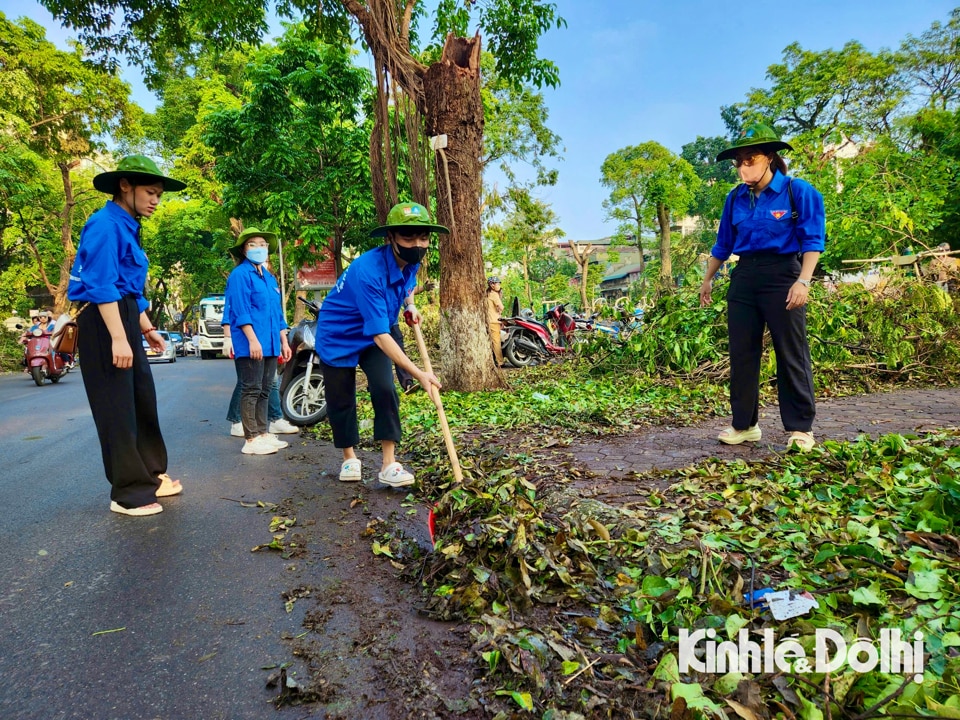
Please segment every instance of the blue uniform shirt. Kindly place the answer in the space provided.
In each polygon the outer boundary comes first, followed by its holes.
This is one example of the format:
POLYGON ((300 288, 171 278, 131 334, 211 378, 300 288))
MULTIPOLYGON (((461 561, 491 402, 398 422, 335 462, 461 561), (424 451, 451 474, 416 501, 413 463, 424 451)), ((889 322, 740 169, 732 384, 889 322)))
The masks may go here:
POLYGON ((280 289, 273 275, 261 265, 262 277, 254 263, 246 260, 235 267, 228 278, 225 294, 224 312, 222 323, 231 327, 231 336, 235 357, 250 357, 250 343, 240 326, 251 325, 256 336, 261 345, 264 357, 280 356, 281 347, 280 332, 288 327, 283 313, 280 289))
POLYGON ((825 239, 825 217, 823 197, 812 185, 802 179, 792 178, 793 195, 798 216, 796 222, 792 219, 788 183, 791 179, 776 170, 770 183, 755 200, 746 184, 737 185, 727 196, 718 231, 717 240, 710 254, 719 260, 726 261, 731 254, 741 255, 759 253, 792 254, 807 252, 823 252, 825 239))
POLYGON ((391 246, 384 245, 364 253, 348 266, 324 301, 318 318, 318 353, 325 364, 334 367, 356 367, 360 354, 374 343, 374 336, 388 333, 403 306, 403 301, 415 289, 419 264, 407 265, 401 270, 396 261, 391 246))
POLYGON ((108 201, 105 206, 90 217, 82 229, 78 252, 71 269, 67 293, 69 300, 99 304, 115 302, 126 296, 135 296, 140 313, 147 309, 148 303, 143 296, 148 270, 148 259, 139 242, 140 225, 136 219, 113 201, 108 201))

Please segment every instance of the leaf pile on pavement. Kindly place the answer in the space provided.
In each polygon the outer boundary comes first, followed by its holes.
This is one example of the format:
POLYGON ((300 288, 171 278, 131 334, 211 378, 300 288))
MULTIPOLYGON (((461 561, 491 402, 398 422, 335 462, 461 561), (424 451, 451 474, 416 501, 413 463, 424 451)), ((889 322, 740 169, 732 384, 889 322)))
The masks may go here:
POLYGON ((670 487, 650 492, 647 503, 615 508, 584 497, 567 483, 567 474, 522 455, 508 456, 480 444, 466 452, 467 483, 444 491, 445 477, 425 483, 424 492, 436 494, 437 546, 422 568, 422 581, 430 593, 427 610, 436 617, 479 621, 475 649, 491 709, 580 714, 585 717, 666 717, 682 706, 679 716, 765 718, 774 713, 803 719, 869 717, 878 713, 960 715, 960 431, 919 438, 896 435, 847 443, 827 442, 812 453, 753 463, 709 461, 683 470, 636 477, 638 487, 670 487), (712 629, 722 641, 744 628, 759 639, 763 628, 772 628, 779 639, 793 634, 811 655, 815 628, 832 628, 851 643, 860 636, 875 642, 881 629, 900 629, 905 639, 923 631, 926 654, 922 682, 891 672, 856 672, 847 664, 827 677, 801 670, 771 675, 708 675, 678 668, 678 630, 712 629), (744 604, 744 594, 761 588, 809 590, 820 606, 810 614, 782 622, 744 604))

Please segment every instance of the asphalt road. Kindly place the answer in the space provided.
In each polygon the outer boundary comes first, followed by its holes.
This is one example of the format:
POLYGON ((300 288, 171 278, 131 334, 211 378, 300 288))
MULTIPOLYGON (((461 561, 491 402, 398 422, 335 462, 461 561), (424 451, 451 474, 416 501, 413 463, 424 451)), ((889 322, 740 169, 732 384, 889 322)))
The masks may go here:
POLYGON ((0 375, 0 693, 0 719, 19 719, 262 718, 275 716, 264 668, 290 659, 281 638, 301 631, 297 617, 286 614, 279 593, 289 568, 276 554, 251 553, 251 547, 269 541, 268 516, 224 498, 277 501, 286 496, 284 456, 251 457, 240 454, 242 439, 229 437, 224 415, 236 375, 230 361, 181 358, 173 365, 153 365, 160 417, 170 458, 169 472, 186 486, 182 496, 163 499, 164 513, 146 518, 127 518, 109 512, 109 488, 78 368, 56 385, 37 386, 23 373, 0 375))

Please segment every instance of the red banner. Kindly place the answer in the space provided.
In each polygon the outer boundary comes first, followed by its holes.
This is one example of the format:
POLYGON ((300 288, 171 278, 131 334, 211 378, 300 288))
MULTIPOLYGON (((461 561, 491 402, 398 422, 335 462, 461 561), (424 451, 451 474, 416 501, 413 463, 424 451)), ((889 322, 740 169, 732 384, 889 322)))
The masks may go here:
POLYGON ((296 271, 296 290, 326 290, 331 288, 335 285, 337 278, 335 263, 333 259, 334 253, 332 237, 326 252, 327 259, 308 266, 303 266, 296 271))

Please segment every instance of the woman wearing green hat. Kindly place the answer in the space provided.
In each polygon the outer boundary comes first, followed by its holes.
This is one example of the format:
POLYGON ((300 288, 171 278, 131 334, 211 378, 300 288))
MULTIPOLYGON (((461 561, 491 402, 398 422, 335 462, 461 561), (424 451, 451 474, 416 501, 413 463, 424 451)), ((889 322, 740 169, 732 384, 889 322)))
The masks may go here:
POLYGON ((361 463, 354 452, 359 440, 357 419, 355 371, 358 364, 366 375, 374 414, 374 439, 381 442, 383 457, 378 479, 385 485, 401 487, 413 484, 414 476, 395 460, 395 448, 401 437, 398 394, 392 379, 394 363, 402 368, 429 391, 431 385, 441 387, 437 376, 419 369, 406 355, 390 334, 390 328, 403 307, 405 320, 411 326, 421 320, 414 303, 419 264, 427 251, 431 233, 449 233, 448 228, 431 223, 427 208, 410 202, 397 204, 388 214, 386 224, 371 231, 371 237, 385 237, 388 243, 366 252, 352 262, 339 278, 335 287, 326 297, 319 313, 317 334, 325 340, 317 348, 323 370, 328 414, 336 447, 343 451, 343 459, 339 479, 348 482, 361 480, 361 463))
POLYGON ((164 176, 153 161, 143 156, 123 157, 115 171, 101 173, 93 179, 94 188, 113 197, 103 208, 90 216, 82 231, 78 251, 69 277, 68 298, 86 304, 78 315, 78 349, 83 357, 81 374, 97 430, 107 479, 111 484, 111 512, 134 516, 152 515, 163 511, 156 498, 180 494, 183 485, 167 476, 167 450, 159 427, 155 386, 140 336, 159 352, 165 348, 165 342, 146 314, 148 303, 143 296, 149 264, 141 244, 139 218, 152 216, 164 192, 184 190, 186 184, 164 176))
POLYGON ((712 278, 732 253, 740 257, 732 274, 727 296, 731 370, 730 389, 733 423, 717 437, 720 442, 733 445, 762 439, 759 424, 759 378, 765 326, 770 330, 776 356, 779 409, 784 428, 789 432, 788 446, 808 451, 815 444, 811 426, 816 415, 811 360, 806 331, 806 307, 810 283, 825 241, 825 215, 822 195, 806 181, 787 176, 787 166, 777 151, 793 149, 768 126, 757 124, 746 127, 737 140, 717 156, 717 161, 732 160, 742 182, 728 194, 700 293, 701 306, 711 304, 712 278))
POLYGON ((240 415, 245 439, 241 452, 245 454, 263 455, 275 453, 289 445, 268 431, 268 400, 276 380, 278 357, 289 360, 291 352, 286 336, 288 328, 284 316, 280 289, 274 277, 266 267, 269 252, 276 252, 278 245, 276 234, 251 227, 242 232, 230 252, 237 263, 227 282, 222 323, 229 326, 237 373, 241 383, 240 415))

